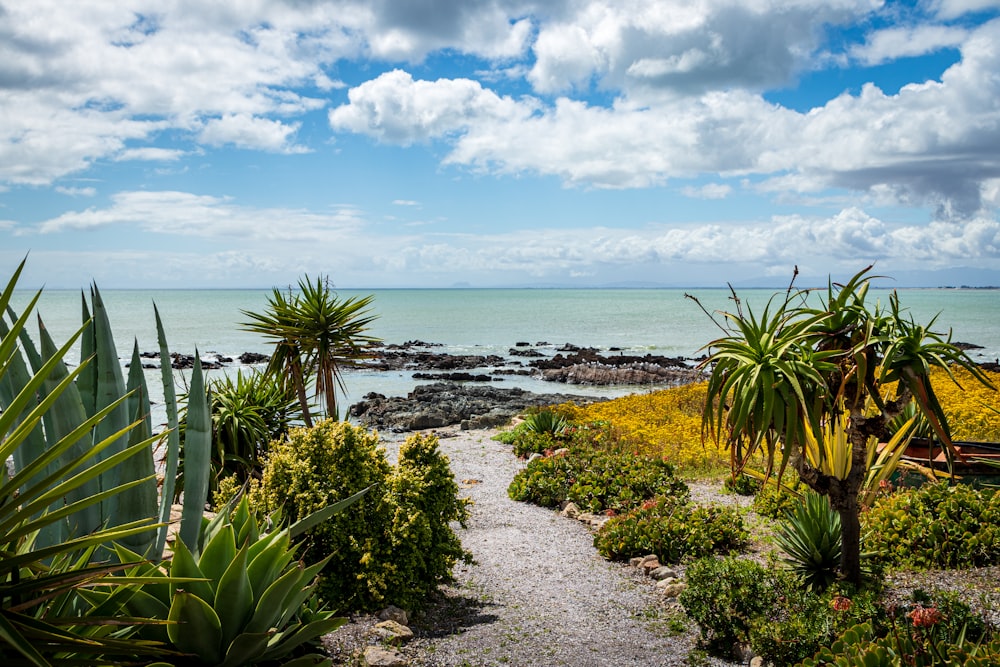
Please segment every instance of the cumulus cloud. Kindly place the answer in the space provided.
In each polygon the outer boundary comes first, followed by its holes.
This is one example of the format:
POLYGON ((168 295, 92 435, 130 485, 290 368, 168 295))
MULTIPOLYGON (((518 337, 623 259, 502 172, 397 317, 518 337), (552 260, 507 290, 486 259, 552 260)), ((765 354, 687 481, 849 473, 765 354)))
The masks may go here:
POLYGON ((81 211, 71 211, 37 224, 37 231, 43 234, 80 230, 94 230, 110 227, 134 227, 151 233, 211 238, 236 242, 242 239, 296 243, 301 242, 320 243, 338 239, 358 230, 361 224, 358 211, 351 207, 342 207, 333 214, 319 214, 297 209, 251 208, 236 205, 229 198, 172 191, 133 191, 114 194, 111 206, 104 208, 94 207, 81 211))
POLYGON ((129 148, 122 151, 115 156, 116 161, 148 161, 171 162, 179 160, 187 154, 184 150, 153 147, 142 147, 140 148, 129 148))
POLYGON ((729 184, 714 183, 710 183, 699 187, 689 186, 684 187, 681 191, 685 196, 693 198, 713 200, 726 198, 732 192, 732 188, 729 184))
POLYGON ((240 148, 257 149, 275 152, 288 153, 308 152, 308 148, 294 145, 291 139, 299 127, 299 123, 287 124, 280 121, 244 115, 232 114, 209 120, 200 134, 200 141, 206 144, 215 146, 230 144, 240 148))
POLYGON ((72 187, 58 186, 54 189, 58 193, 73 197, 93 197, 98 193, 95 187, 72 187))
POLYGON ((967 37, 967 30, 955 26, 935 25, 924 25, 912 27, 899 27, 884 29, 874 33, 867 38, 865 43, 852 49, 852 56, 867 65, 876 65, 900 58, 924 55, 941 49, 959 47, 967 37))
POLYGON ((393 70, 350 90, 349 95, 350 103, 329 111, 329 124, 337 131, 350 131, 369 135, 383 141, 404 145, 438 138, 470 129, 471 125, 490 121, 507 122, 532 113, 534 105, 499 96, 475 81, 467 79, 442 79, 435 81, 415 81, 409 73, 401 70, 393 70))
POLYGON ((358 132, 401 145, 442 138, 452 144, 444 162, 493 173, 536 173, 556 175, 569 184, 611 188, 646 187, 664 183, 668 178, 710 173, 729 175, 758 174, 773 177, 770 186, 813 192, 833 187, 894 197, 898 204, 935 206, 939 217, 962 220, 983 212, 982 183, 1000 174, 1000 121, 994 102, 1000 95, 1000 81, 992 74, 1000 69, 1000 19, 972 30, 962 46, 962 60, 947 70, 940 80, 906 85, 897 94, 887 94, 869 83, 858 95, 844 94, 804 114, 766 102, 761 96, 745 90, 712 91, 693 97, 660 99, 656 104, 634 105, 622 97, 611 109, 562 96, 549 105, 539 98, 501 98, 472 80, 421 81, 398 69, 350 90, 350 102, 329 112, 334 130, 358 132))

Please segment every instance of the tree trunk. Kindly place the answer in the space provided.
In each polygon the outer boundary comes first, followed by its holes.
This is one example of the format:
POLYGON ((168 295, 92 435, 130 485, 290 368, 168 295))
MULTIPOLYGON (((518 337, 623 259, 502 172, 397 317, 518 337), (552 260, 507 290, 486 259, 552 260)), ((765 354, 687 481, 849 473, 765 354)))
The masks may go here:
POLYGON ((840 571, 842 579, 847 582, 856 586, 860 586, 862 576, 860 554, 860 525, 859 508, 856 491, 838 503, 836 509, 840 517, 842 542, 840 571))

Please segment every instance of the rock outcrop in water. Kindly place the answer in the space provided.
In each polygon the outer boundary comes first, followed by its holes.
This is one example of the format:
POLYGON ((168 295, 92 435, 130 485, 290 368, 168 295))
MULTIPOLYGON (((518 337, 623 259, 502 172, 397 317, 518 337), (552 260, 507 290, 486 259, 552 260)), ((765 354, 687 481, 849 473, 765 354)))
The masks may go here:
POLYGON ((418 386, 405 397, 388 397, 375 393, 368 393, 362 401, 351 406, 349 414, 367 426, 398 432, 442 427, 459 424, 463 430, 495 427, 506 423, 514 416, 530 407, 573 401, 579 404, 600 399, 562 394, 538 394, 517 388, 505 389, 479 385, 464 385, 440 382, 418 386))

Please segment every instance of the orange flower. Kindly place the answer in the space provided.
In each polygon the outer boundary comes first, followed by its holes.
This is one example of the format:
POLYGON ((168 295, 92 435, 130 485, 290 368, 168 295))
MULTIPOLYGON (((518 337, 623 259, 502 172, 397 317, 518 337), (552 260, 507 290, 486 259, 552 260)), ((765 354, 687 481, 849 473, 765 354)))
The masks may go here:
POLYGON ((907 615, 915 627, 920 628, 930 627, 938 623, 942 620, 942 616, 938 609, 934 607, 925 608, 918 605, 907 615))
POLYGON ((835 596, 831 602, 832 608, 837 611, 845 611, 849 610, 852 606, 853 602, 849 598, 842 596, 835 596))

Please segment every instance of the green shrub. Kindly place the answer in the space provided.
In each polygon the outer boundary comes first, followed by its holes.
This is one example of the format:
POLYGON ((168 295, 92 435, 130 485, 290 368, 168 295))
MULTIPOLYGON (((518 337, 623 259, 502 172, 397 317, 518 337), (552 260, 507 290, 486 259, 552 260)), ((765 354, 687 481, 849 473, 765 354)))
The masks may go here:
POLYGON ((594 544, 603 557, 615 560, 626 560, 634 556, 655 553, 663 563, 675 563, 686 557, 698 558, 715 553, 728 553, 744 545, 749 535, 737 510, 714 505, 698 506, 672 496, 662 496, 645 502, 641 507, 607 521, 594 538, 594 544))
POLYGON ((319 594, 324 601, 341 610, 369 610, 388 604, 416 608, 429 591, 448 577, 457 558, 467 558, 449 525, 451 521, 465 522, 465 502, 457 497, 457 489, 445 458, 438 451, 436 437, 412 437, 400 450, 400 466, 394 471, 378 444, 378 436, 344 422, 324 421, 311 428, 291 429, 288 440, 274 445, 260 483, 250 494, 255 511, 266 513, 280 508, 293 522, 324 506, 372 486, 373 490, 349 509, 307 532, 307 552, 314 558, 333 554, 320 579, 319 594))
POLYGON ((742 473, 735 476, 730 475, 724 479, 723 486, 724 490, 736 494, 746 496, 750 496, 758 494, 761 489, 761 482, 756 478, 742 473))
POLYGON ((872 508, 862 516, 863 528, 872 536, 874 557, 887 567, 906 567, 919 569, 983 567, 1000 563, 1000 495, 989 496, 966 485, 949 486, 943 483, 925 485, 919 489, 905 490, 878 500, 872 508))
POLYGON ((411 436, 400 448, 398 466, 390 482, 391 505, 394 509, 391 523, 389 549, 382 557, 391 559, 396 568, 391 584, 394 590, 389 593, 392 603, 406 609, 418 608, 440 583, 450 581, 453 567, 460 560, 471 562, 471 554, 463 549, 460 541, 449 524, 456 521, 464 528, 468 517, 467 500, 458 498, 458 487, 449 466, 448 458, 440 453, 436 436, 418 435, 411 436))
POLYGON ((782 518, 802 502, 799 494, 801 490, 801 483, 797 481, 790 487, 797 492, 793 493, 786 488, 770 483, 764 484, 753 499, 752 509, 762 516, 777 520, 782 518))
POLYGON ((675 477, 673 466, 660 458, 637 455, 630 452, 613 452, 575 445, 568 448, 568 453, 536 459, 516 474, 507 491, 513 500, 530 502, 547 507, 555 507, 568 500, 573 502, 582 510, 592 512, 612 511, 623 512, 639 506, 643 501, 659 496, 688 497, 688 487, 675 477))
POLYGON ((526 419, 511 429, 497 434, 494 439, 512 446, 514 454, 519 457, 525 457, 534 453, 545 454, 557 449, 575 445, 605 450, 612 441, 610 424, 605 421, 597 421, 579 424, 571 422, 556 412, 543 410, 528 415, 526 419))
POLYGON ((805 494, 804 501, 786 515, 785 520, 776 527, 775 541, 785 555, 784 560, 793 572, 801 577, 807 588, 821 592, 835 581, 841 557, 841 518, 830 506, 826 497, 810 491, 805 494))
POLYGON ((687 587, 679 596, 679 601, 691 618, 699 625, 702 641, 716 654, 730 656, 737 645, 749 643, 751 626, 757 619, 764 618, 780 594, 778 588, 790 588, 785 582, 793 579, 791 574, 781 569, 769 569, 754 561, 730 557, 721 559, 710 557, 695 561, 687 569, 685 574, 687 587))

